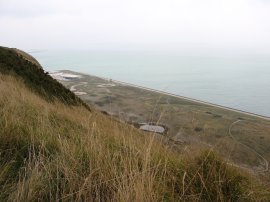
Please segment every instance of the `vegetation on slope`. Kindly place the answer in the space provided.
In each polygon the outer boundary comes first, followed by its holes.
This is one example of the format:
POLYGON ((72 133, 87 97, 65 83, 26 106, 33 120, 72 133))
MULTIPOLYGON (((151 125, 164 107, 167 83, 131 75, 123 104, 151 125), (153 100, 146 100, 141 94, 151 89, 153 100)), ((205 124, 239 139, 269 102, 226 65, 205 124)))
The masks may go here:
POLYGON ((195 155, 185 157, 167 146, 153 134, 146 134, 128 125, 119 122, 97 111, 89 111, 85 107, 76 105, 81 102, 68 91, 63 90, 61 85, 44 73, 42 69, 38 69, 35 65, 20 58, 10 50, 0 49, 0 135, 0 201, 108 201, 238 201, 269 200, 269 191, 259 186, 251 176, 227 164, 212 152, 208 151, 195 155), (54 102, 50 102, 54 97, 58 98, 54 102), (62 102, 75 105, 66 105, 62 102))
POLYGON ((154 135, 145 134, 130 126, 116 121, 101 113, 95 111, 91 112, 80 106, 68 106, 59 102, 51 103, 32 93, 24 84, 13 77, 0 74, 0 180, 0 201, 44 201, 55 200, 68 201, 72 200, 79 201, 112 201, 172 201, 176 200, 195 201, 238 201, 267 200, 267 192, 258 187, 250 176, 241 173, 238 169, 228 165, 210 151, 205 152, 194 157, 189 156, 185 158, 156 139, 154 135))
POLYGON ((26 60, 27 60, 32 63, 37 65, 38 67, 42 68, 42 66, 40 64, 34 57, 27 53, 21 50, 14 48, 11 49, 17 53, 17 54, 21 56, 26 60))
POLYGON ((0 73, 7 74, 15 75, 19 78, 23 80, 26 85, 32 90, 39 94, 43 97, 49 101, 52 101, 56 98, 66 104, 76 105, 80 105, 84 104, 86 106, 77 96, 68 89, 67 89, 61 84, 54 79, 46 73, 44 71, 35 60, 31 60, 30 56, 25 56, 28 54, 22 54, 23 52, 16 49, 12 49, 0 47, 0 73))

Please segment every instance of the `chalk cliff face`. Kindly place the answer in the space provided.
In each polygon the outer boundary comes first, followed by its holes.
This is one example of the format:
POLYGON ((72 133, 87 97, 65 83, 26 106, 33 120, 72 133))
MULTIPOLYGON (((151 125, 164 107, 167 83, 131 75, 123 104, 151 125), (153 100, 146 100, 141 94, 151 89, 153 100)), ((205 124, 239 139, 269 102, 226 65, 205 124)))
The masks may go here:
POLYGON ((163 140, 157 138, 154 134, 142 132, 131 126, 118 121, 93 109, 89 110, 85 104, 72 93, 44 72, 37 63, 27 56, 23 56, 13 49, 0 48, 0 189, 0 201, 140 201, 259 201, 269 201, 269 190, 258 182, 249 174, 238 168, 228 164, 211 151, 192 153, 180 153, 164 144, 163 140))

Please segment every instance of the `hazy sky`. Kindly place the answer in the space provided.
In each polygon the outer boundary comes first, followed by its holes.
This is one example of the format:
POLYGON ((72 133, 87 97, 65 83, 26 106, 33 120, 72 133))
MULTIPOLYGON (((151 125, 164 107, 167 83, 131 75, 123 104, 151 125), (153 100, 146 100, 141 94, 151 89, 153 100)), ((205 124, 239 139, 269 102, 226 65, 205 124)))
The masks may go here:
POLYGON ((0 45, 19 48, 27 50, 36 49, 138 49, 189 49, 239 51, 248 51, 260 54, 270 54, 270 0, 0 0, 0 45))

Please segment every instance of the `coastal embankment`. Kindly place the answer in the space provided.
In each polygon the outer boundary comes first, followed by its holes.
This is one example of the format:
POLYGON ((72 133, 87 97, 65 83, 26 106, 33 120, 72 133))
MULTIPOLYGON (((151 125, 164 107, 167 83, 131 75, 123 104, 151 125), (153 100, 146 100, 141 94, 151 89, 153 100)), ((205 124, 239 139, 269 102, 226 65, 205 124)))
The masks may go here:
POLYGON ((259 118, 266 120, 270 120, 270 117, 265 116, 249 112, 232 108, 216 104, 205 101, 200 100, 183 96, 178 95, 160 90, 153 89, 151 88, 145 87, 138 85, 125 82, 111 79, 103 77, 97 77, 99 78, 107 81, 110 82, 118 83, 119 84, 133 87, 153 92, 158 93, 165 95, 170 96, 188 101, 202 104, 207 105, 212 107, 216 107, 222 109, 231 111, 254 117, 259 118))

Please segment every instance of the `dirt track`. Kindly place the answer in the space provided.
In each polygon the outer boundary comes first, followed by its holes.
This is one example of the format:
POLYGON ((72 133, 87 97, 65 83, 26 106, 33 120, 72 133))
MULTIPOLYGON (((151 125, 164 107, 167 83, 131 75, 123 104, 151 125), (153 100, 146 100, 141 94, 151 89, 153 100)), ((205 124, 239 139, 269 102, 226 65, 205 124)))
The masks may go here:
POLYGON ((233 126, 240 122, 243 122, 243 120, 237 120, 230 125, 228 133, 231 138, 236 142, 241 145, 248 148, 251 151, 257 155, 257 156, 264 162, 260 164, 263 165, 265 167, 264 170, 260 171, 261 172, 267 172, 269 169, 269 162, 260 154, 252 148, 240 142, 232 135, 231 130, 233 126))

